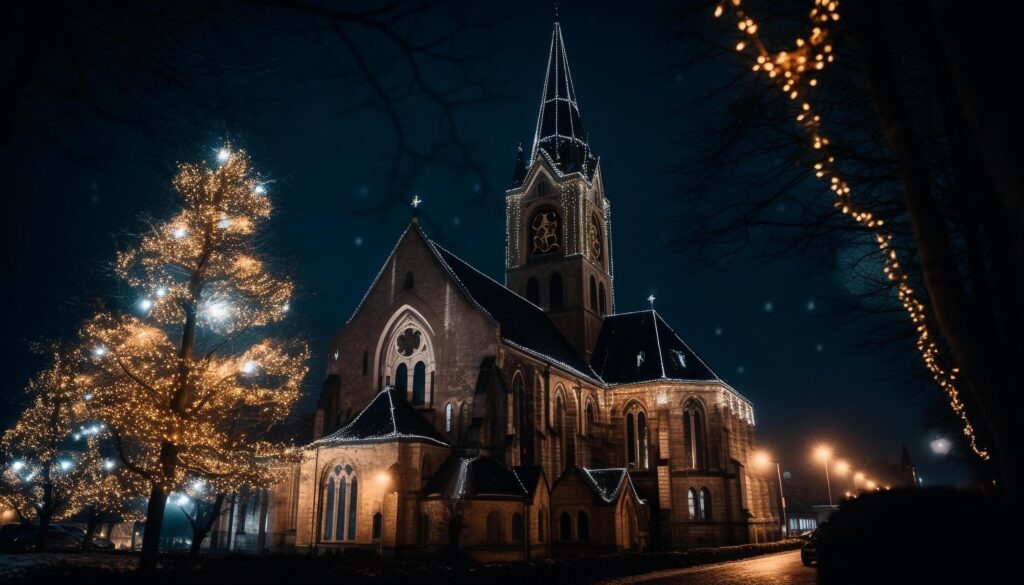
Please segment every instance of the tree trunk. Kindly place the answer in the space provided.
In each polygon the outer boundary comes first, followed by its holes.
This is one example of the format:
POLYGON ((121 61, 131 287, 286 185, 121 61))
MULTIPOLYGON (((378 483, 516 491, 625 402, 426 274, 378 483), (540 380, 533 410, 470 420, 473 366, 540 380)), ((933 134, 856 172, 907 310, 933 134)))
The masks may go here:
POLYGON ((206 518, 197 518, 193 525, 193 538, 189 553, 191 558, 196 558, 200 551, 202 542, 210 532, 220 515, 225 497, 225 493, 218 493, 206 518))
POLYGON ((46 543, 48 535, 48 529, 51 522, 51 512, 40 512, 38 515, 40 523, 39 524, 39 532, 37 536, 36 548, 39 552, 45 550, 46 543))
POLYGON ((151 490, 144 529, 139 566, 140 572, 150 573, 155 570, 160 541, 161 531, 168 495, 158 484, 154 484, 151 490))
POLYGON ((977 424, 982 438, 991 440, 990 450, 1000 476, 1000 489, 1008 499, 1017 497, 1012 474, 1021 450, 1016 447, 1019 440, 1006 424, 1013 402, 1001 394, 1016 384, 1003 373, 999 337, 987 334, 989 325, 972 318, 972 302, 964 287, 957 254, 945 220, 929 186, 930 178, 926 160, 891 68, 892 50, 885 37, 884 6, 866 0, 856 6, 863 12, 855 11, 851 30, 861 48, 864 67, 881 126, 900 166, 903 200, 912 223, 921 267, 933 315, 962 372, 977 424))
POLYGON ((91 507, 87 520, 87 525, 84 539, 81 547, 82 551, 89 550, 96 530, 102 517, 102 514, 96 511, 95 507, 91 507))

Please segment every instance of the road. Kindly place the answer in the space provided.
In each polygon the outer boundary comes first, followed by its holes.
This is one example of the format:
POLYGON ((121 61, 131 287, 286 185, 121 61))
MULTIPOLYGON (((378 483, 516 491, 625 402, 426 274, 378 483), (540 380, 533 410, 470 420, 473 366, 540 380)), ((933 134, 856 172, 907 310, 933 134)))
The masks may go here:
POLYGON ((801 562, 799 551, 793 551, 757 557, 750 559, 682 569, 676 569, 644 574, 606 582, 605 585, 631 585, 635 584, 654 585, 814 585, 818 581, 815 567, 804 567, 801 562))

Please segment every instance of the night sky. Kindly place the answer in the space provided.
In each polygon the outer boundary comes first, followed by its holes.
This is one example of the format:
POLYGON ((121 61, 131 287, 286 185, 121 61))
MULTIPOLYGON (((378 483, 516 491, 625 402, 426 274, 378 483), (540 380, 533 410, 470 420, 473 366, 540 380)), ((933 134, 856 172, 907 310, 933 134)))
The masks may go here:
MULTIPOLYGON (((239 17, 233 26, 191 36, 188 49, 239 67, 237 75, 221 79, 202 108, 214 114, 157 135, 138 124, 119 124, 45 97, 32 101, 0 163, 0 187, 5 207, 3 237, 7 269, 3 294, 3 367, 0 376, 4 424, 16 418, 23 385, 40 364, 28 344, 46 338, 69 338, 99 300, 127 308, 138 297, 118 287, 108 268, 117 250, 131 242, 142 215, 165 217, 176 202, 169 185, 175 162, 210 158, 225 139, 249 150, 259 170, 273 178, 270 188, 276 208, 263 246, 300 285, 292 316, 294 328, 309 340, 314 356, 302 409, 312 409, 319 390, 328 339, 343 326, 410 218, 408 207, 395 204, 385 215, 355 212, 385 198, 392 139, 382 115, 369 111, 346 112, 346 80, 331 79, 332 62, 317 39, 239 17)), ((927 450, 934 433, 920 421, 921 396, 894 377, 879 355, 859 355, 862 326, 838 327, 829 315, 834 300, 848 294, 851 283, 836 267, 808 266, 798 258, 765 263, 752 250, 723 263, 711 258, 700 271, 666 246, 671 220, 686 217, 687 205, 675 195, 678 177, 670 170, 702 145, 679 140, 692 122, 669 113, 706 92, 714 67, 667 77, 658 55, 659 9, 650 5, 623 11, 621 3, 563 3, 561 20, 583 121, 601 163, 613 215, 616 311, 645 309, 649 293, 657 297, 656 308, 703 359, 755 405, 759 442, 783 458, 783 468, 816 483, 818 467, 808 468, 810 446, 827 440, 856 466, 870 457, 898 460, 901 444, 907 444, 927 483, 960 481, 963 473, 927 450)), ((426 231, 479 269, 501 281, 504 255, 504 189, 509 187, 517 143, 530 148, 553 21, 549 2, 472 4, 492 23, 487 68, 499 82, 504 95, 460 113, 459 124, 485 168, 483 180, 428 170, 418 175, 407 195, 420 194, 426 231)))

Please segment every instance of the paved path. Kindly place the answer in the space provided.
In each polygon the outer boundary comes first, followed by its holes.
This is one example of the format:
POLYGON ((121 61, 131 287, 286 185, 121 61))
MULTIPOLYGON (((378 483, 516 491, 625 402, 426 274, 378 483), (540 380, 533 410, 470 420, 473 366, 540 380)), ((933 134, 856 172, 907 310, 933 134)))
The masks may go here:
POLYGON ((635 584, 654 585, 813 585, 817 583, 817 570, 813 567, 804 567, 801 562, 799 550, 756 557, 751 559, 680 569, 675 569, 643 574, 621 579, 608 581, 603 585, 631 585, 635 584))

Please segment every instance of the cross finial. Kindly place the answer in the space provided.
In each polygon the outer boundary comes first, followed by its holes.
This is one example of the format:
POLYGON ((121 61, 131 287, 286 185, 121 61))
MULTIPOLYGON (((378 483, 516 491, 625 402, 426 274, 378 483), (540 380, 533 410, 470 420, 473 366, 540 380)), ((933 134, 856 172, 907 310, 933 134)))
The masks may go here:
POLYGON ((656 299, 655 297, 652 293, 647 299, 647 300, 650 304, 651 310, 653 311, 654 302, 656 299))
POLYGON ((417 217, 418 207, 424 201, 416 194, 411 201, 413 221, 416 221, 417 217))

